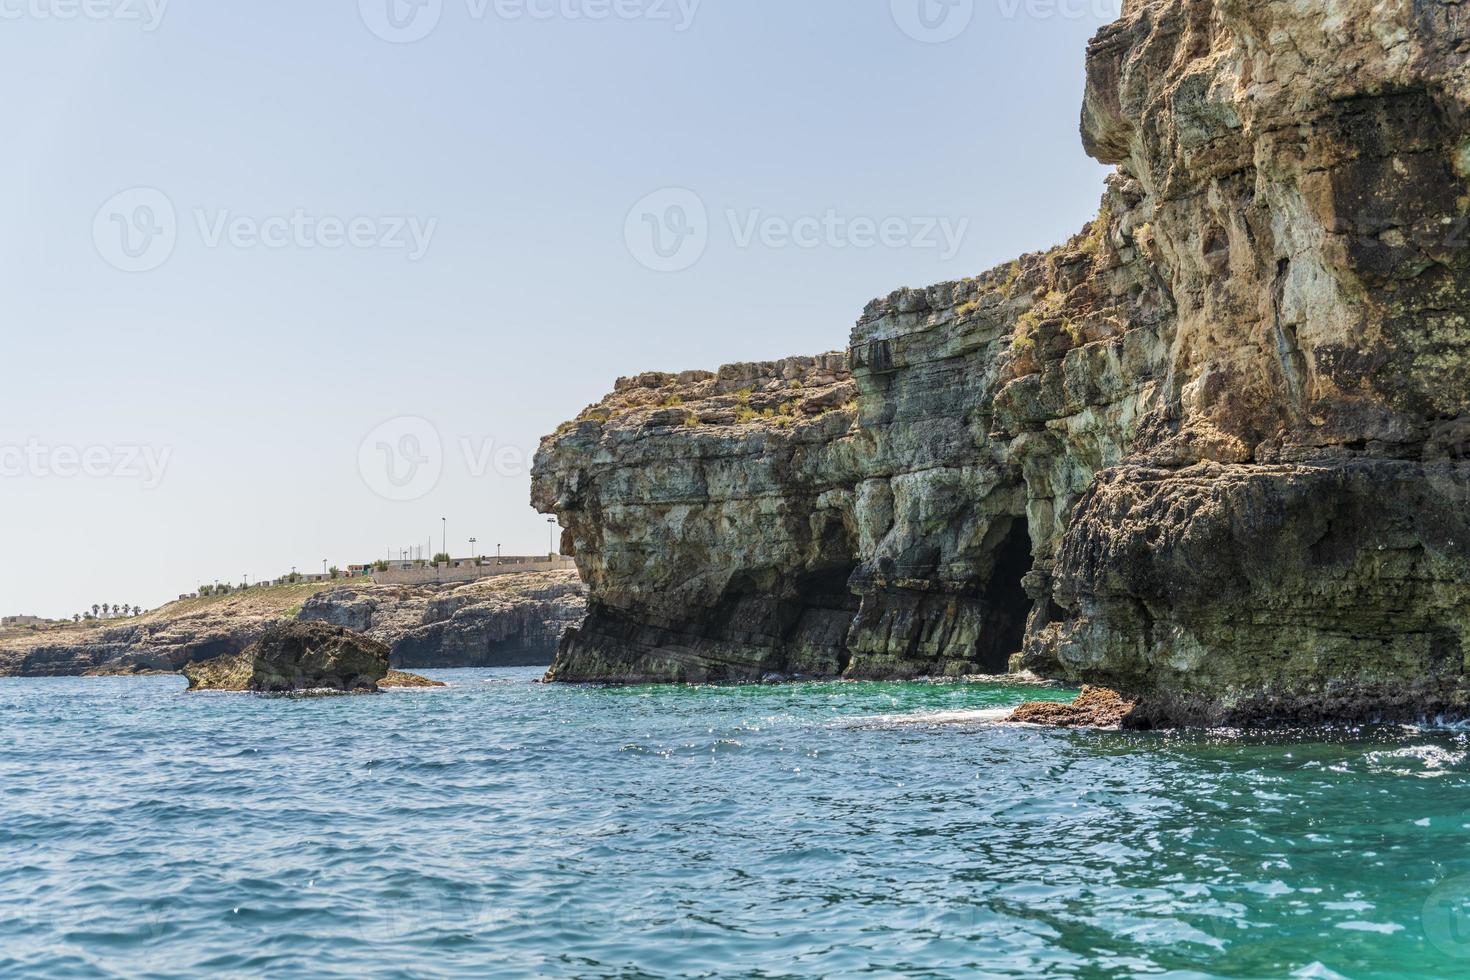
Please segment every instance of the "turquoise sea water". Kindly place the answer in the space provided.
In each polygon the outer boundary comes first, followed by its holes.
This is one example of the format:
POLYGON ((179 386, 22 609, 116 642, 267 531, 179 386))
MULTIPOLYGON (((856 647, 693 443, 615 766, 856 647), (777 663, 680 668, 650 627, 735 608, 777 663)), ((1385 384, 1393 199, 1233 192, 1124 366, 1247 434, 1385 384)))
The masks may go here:
POLYGON ((1396 729, 1293 736, 1128 735, 941 723, 935 712, 981 711, 1022 702, 1033 690, 942 685, 816 684, 787 687, 605 690, 536 686, 535 671, 438 671, 452 689, 333 700, 181 695, 181 678, 0 680, 0 976, 69 977, 785 976, 1452 976, 1470 973, 1470 741, 1465 734, 1396 729))

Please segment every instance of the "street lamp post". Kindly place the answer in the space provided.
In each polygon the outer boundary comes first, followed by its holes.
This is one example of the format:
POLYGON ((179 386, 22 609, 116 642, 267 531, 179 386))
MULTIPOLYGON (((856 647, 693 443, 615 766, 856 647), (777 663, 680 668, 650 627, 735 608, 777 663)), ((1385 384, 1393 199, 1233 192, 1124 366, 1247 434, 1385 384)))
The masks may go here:
POLYGON ((471 547, 471 556, 473 561, 478 565, 478 556, 476 548, 477 539, 472 536, 469 540, 471 547))
POLYGON ((442 531, 441 544, 441 549, 446 556, 448 556, 447 545, 447 518, 441 518, 441 527, 442 531))
POLYGON ((558 550, 554 544, 555 526, 557 522, 555 517, 547 517, 548 529, 548 555, 553 558, 558 550))

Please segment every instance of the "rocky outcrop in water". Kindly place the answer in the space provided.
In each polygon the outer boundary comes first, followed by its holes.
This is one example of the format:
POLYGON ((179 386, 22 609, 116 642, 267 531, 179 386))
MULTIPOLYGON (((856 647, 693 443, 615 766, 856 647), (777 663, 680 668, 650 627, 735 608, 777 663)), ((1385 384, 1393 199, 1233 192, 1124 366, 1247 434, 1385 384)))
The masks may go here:
POLYGON ((391 690, 402 689, 407 690, 420 689, 441 688, 448 687, 446 683, 430 679, 417 675, 395 670, 391 670, 376 683, 379 690, 391 690))
POLYGON ((1081 727, 1096 728, 1118 728, 1123 726, 1136 707, 1135 703, 1124 700, 1117 692, 1089 686, 1085 688, 1074 702, 1029 702, 1019 707, 1005 720, 1009 723, 1030 724, 1050 727, 1073 728, 1081 727))
POLYGON ((333 691, 343 693, 376 693, 378 682, 388 674, 388 647, 353 631, 321 623, 282 622, 268 627, 259 639, 241 653, 185 666, 184 671, 190 691, 285 693, 305 691, 333 691))
POLYGON ((545 666, 551 663, 562 634, 584 616, 586 589, 574 571, 503 576, 460 585, 398 586, 355 585, 321 592, 306 602, 299 615, 300 620, 326 622, 355 629, 390 646, 395 668, 545 666))
POLYGON ((844 354, 633 379, 544 442, 536 463, 533 503, 560 518, 591 591, 588 621, 563 642, 552 677, 565 680, 755 680, 771 675, 897 677, 994 672, 1009 660, 1048 676, 1107 685, 1138 701, 1132 724, 1283 722, 1470 714, 1470 325, 1470 13, 1454 2, 1297 4, 1278 0, 1136 0, 1090 45, 1082 131, 1089 153, 1116 166, 1096 221, 1069 243, 966 281, 897 292, 867 307, 844 354))

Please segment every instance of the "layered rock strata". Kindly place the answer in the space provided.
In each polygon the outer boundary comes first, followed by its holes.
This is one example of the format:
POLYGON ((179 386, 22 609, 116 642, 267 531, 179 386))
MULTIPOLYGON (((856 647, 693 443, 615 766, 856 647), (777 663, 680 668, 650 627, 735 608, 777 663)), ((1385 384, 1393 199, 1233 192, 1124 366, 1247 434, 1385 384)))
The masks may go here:
POLYGON ((1470 326, 1470 13, 1461 3, 1402 0, 1302 4, 1280 0, 1136 0, 1090 44, 1082 130, 1087 152, 1115 167, 1098 218, 1071 242, 969 280, 891 294, 863 312, 845 354, 632 379, 542 444, 532 500, 559 517, 591 591, 588 621, 564 640, 552 677, 567 680, 755 680, 772 675, 899 677, 992 672, 1009 660, 1048 676, 1105 685, 1138 702, 1133 725, 1391 719, 1470 712, 1470 326))

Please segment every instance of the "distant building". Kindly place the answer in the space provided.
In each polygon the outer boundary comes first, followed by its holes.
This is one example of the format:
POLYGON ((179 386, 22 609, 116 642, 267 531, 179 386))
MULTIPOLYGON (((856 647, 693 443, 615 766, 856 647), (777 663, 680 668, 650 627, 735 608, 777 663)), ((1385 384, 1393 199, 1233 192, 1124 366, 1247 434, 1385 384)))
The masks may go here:
POLYGON ((46 625, 54 621, 40 617, 28 615, 17 615, 0 618, 0 626, 7 627, 24 627, 46 625))

